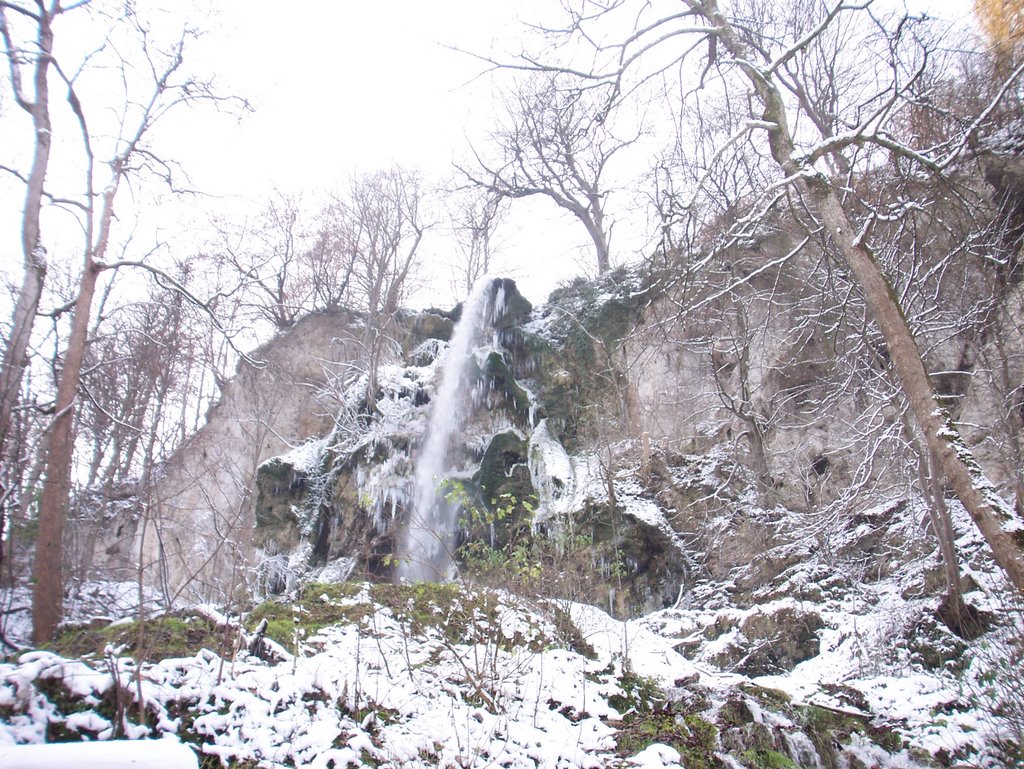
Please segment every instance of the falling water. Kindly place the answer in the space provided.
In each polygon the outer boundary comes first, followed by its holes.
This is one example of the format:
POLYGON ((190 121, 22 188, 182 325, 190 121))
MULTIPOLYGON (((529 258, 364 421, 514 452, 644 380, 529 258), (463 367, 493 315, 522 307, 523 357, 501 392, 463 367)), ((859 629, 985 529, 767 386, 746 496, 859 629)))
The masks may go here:
POLYGON ((442 372, 440 384, 433 400, 428 425, 416 464, 410 514, 403 537, 397 576, 406 581, 439 581, 448 578, 459 505, 446 499, 444 490, 439 488, 449 469, 448 461, 451 439, 463 425, 467 404, 467 388, 463 386, 467 367, 486 319, 488 299, 494 281, 488 279, 480 279, 463 305, 462 314, 454 329, 442 372))
POLYGON ((789 756, 797 765, 806 769, 824 769, 824 765, 818 752, 812 740, 803 732, 782 732, 789 756))

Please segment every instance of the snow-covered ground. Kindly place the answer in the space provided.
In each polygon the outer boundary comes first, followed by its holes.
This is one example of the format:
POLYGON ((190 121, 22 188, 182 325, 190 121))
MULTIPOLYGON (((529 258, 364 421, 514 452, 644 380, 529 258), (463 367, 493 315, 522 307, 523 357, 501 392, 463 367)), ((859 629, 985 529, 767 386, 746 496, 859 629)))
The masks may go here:
MULTIPOLYGON (((709 612, 668 610, 623 623, 594 607, 566 602, 525 601, 506 594, 463 592, 452 604, 422 602, 416 587, 406 588, 407 604, 383 605, 366 584, 349 598, 311 598, 334 606, 349 619, 321 628, 270 663, 240 652, 228 660, 205 648, 190 656, 137 665, 128 655, 109 648, 105 659, 88 663, 34 650, 0 665, 0 752, 0 765, 7 767, 15 745, 39 743, 55 736, 103 741, 114 737, 179 739, 226 763, 252 761, 266 767, 425 766, 581 767, 618 766, 687 767, 687 757, 653 731, 649 743, 622 754, 621 733, 630 719, 647 718, 637 682, 656 682, 682 719, 684 708, 725 730, 724 708, 742 698, 746 720, 773 728, 797 754, 806 753, 805 769, 820 760, 790 705, 771 710, 755 685, 787 693, 795 703, 820 705, 821 712, 860 713, 876 724, 897 730, 904 744, 887 752, 860 733, 847 734, 846 760, 856 755, 864 766, 899 767, 942 765, 943 757, 974 755, 971 746, 985 743, 992 720, 968 702, 954 675, 917 668, 890 669, 881 649, 873 667, 864 659, 886 613, 833 612, 821 634, 821 655, 798 665, 792 673, 752 680, 683 657, 674 645, 709 623, 709 612), (578 633, 570 644, 556 618, 570 618, 578 633), (147 723, 139 722, 136 700, 141 693, 147 723)), ((756 766, 751 753, 727 746, 723 737, 706 766, 756 766)), ((125 747, 110 748, 109 760, 123 760, 125 747)))

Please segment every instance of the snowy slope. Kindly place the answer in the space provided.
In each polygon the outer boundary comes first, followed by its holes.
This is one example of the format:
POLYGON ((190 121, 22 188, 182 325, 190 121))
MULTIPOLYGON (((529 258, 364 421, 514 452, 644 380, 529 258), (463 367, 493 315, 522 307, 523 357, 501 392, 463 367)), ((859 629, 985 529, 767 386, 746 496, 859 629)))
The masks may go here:
POLYGON ((833 765, 815 751, 823 737, 812 730, 811 714, 860 713, 884 731, 869 732, 843 721, 815 725, 832 740, 845 742, 840 765, 898 767, 941 765, 938 757, 969 749, 987 726, 978 711, 948 707, 958 699, 953 677, 909 670, 856 677, 858 660, 847 630, 855 615, 835 616, 823 636, 823 653, 788 675, 754 681, 685 659, 674 647, 680 636, 706 623, 700 612, 669 610, 624 623, 593 607, 565 602, 528 602, 503 593, 461 591, 449 587, 364 586, 306 597, 336 611, 340 619, 288 644, 296 655, 277 647, 277 659, 267 662, 242 652, 227 660, 204 648, 189 656, 136 665, 129 657, 109 648, 105 659, 86 663, 37 650, 0 665, 0 747, 62 739, 174 737, 193 745, 204 756, 268 767, 419 766, 598 767, 631 764, 656 766, 758 766, 754 761, 803 754, 802 767, 833 765), (772 737, 778 751, 750 742, 753 725, 772 737), (140 692, 147 712, 147 724, 139 724, 136 698, 140 692), (885 750, 878 743, 882 732, 890 737, 885 750))

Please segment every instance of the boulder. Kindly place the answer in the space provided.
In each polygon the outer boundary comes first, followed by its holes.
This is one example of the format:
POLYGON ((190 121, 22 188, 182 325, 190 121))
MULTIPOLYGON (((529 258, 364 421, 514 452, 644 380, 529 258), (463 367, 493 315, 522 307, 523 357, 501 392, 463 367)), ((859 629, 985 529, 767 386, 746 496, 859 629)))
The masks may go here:
POLYGON ((730 637, 713 656, 710 661, 721 668, 753 677, 789 672, 800 663, 818 655, 820 651, 819 631, 826 626, 818 612, 785 601, 759 607, 738 618, 731 617, 710 627, 712 636, 730 633, 730 637))

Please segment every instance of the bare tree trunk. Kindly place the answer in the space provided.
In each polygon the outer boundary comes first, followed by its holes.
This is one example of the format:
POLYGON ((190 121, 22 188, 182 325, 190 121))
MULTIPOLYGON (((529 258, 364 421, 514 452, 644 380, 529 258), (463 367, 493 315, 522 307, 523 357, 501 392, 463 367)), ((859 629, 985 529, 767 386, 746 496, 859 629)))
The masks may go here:
POLYGON ((5 449, 12 432, 12 418, 18 402, 22 379, 27 363, 27 347, 33 328, 35 315, 41 296, 47 268, 43 253, 36 248, 26 256, 24 278, 13 314, 10 338, 5 349, 0 376, 0 446, 5 449))
POLYGON ((72 330, 59 381, 56 404, 56 416, 50 432, 47 455, 45 478, 39 508, 36 550, 33 572, 33 640, 38 644, 51 640, 63 613, 62 547, 64 526, 70 494, 74 444, 74 405, 77 395, 86 344, 92 300, 98 275, 98 269, 90 256, 83 271, 72 322, 72 330))
POLYGON ((610 189, 605 188, 607 167, 614 156, 634 143, 636 139, 617 139, 607 125, 608 105, 592 97, 588 90, 572 91, 552 72, 541 72, 533 81, 518 81, 506 103, 507 124, 494 135, 504 156, 499 164, 490 165, 477 155, 478 172, 462 169, 474 185, 510 200, 542 195, 583 223, 593 244, 599 273, 604 274, 610 270, 610 242, 611 230, 606 209, 610 189))
POLYGON ((988 481, 947 413, 938 402, 919 351, 890 285, 868 247, 859 240, 834 191, 825 179, 804 181, 803 185, 817 203, 822 218, 854 276, 872 316, 885 338, 891 363, 917 422, 924 435, 927 446, 951 487, 992 549, 994 558, 1018 591, 1024 592, 1024 532, 1014 526, 1018 521, 988 481))
POLYGON ((590 217, 582 219, 594 245, 599 274, 606 274, 610 269, 610 233, 605 222, 604 201, 595 184, 592 188, 588 184, 587 191, 588 206, 590 217))
MULTIPOLYGON (((24 277, 12 318, 11 330, 0 369, 0 463, 18 461, 9 454, 13 430, 12 419, 17 406, 26 363, 26 354, 47 271, 45 252, 40 243, 40 217, 50 154, 52 134, 48 98, 48 72, 52 58, 53 40, 51 12, 39 4, 37 54, 33 74, 34 97, 29 100, 23 89, 17 51, 2 8, 0 8, 0 35, 6 48, 15 100, 20 107, 31 115, 35 138, 32 164, 26 183, 26 194, 22 219, 22 244, 24 277)), ((5 523, 8 517, 7 509, 0 509, 0 540, 4 538, 5 523)), ((11 499, 7 488, 0 488, 0 498, 11 499)), ((6 472, 0 474, 0 483, 6 484, 6 472)), ((0 566, 3 559, 3 548, 0 548, 0 566)))
POLYGON ((74 458, 74 411, 88 339, 92 306, 102 259, 106 252, 113 215, 113 206, 125 159, 123 154, 112 163, 112 179, 103 192, 95 245, 91 240, 87 243, 85 262, 73 311, 71 333, 58 385, 55 418, 49 437, 44 484, 39 506, 35 561, 33 565, 33 641, 39 644, 51 640, 63 614, 63 534, 71 488, 71 475, 74 458))
POLYGON ((946 590, 939 612, 940 616, 950 629, 962 635, 964 627, 970 624, 971 618, 964 601, 961 585, 961 573, 955 543, 955 534, 945 497, 945 490, 942 483, 941 471, 936 458, 922 447, 911 422, 910 415, 903 411, 902 422, 904 435, 917 459, 920 489, 928 507, 928 517, 939 545, 946 590))

